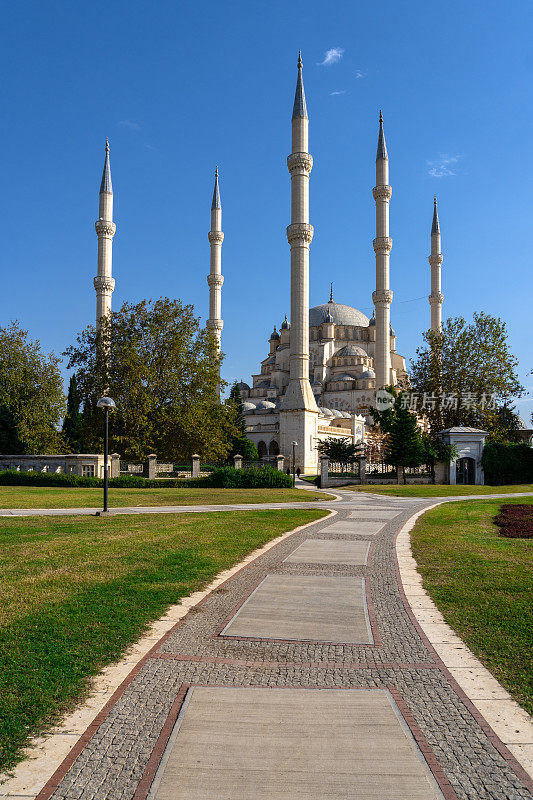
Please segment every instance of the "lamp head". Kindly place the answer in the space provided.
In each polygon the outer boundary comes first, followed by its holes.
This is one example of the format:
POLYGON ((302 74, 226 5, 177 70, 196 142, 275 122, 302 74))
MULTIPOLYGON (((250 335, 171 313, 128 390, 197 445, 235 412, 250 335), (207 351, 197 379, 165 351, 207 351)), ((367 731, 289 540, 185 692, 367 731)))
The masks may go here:
POLYGON ((295 441, 293 441, 292 444, 293 446, 297 446, 299 444, 295 441))
POLYGON ((105 410, 106 409, 112 411, 116 409, 116 405, 113 399, 109 397, 105 396, 100 398, 97 402, 97 407, 105 410))

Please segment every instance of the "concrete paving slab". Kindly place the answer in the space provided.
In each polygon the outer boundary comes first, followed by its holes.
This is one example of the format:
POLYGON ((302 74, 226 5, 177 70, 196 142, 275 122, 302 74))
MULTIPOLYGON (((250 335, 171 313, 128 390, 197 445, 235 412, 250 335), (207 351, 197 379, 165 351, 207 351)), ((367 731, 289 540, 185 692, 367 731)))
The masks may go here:
POLYGON ((384 526, 385 522, 371 521, 361 521, 343 520, 334 523, 322 529, 322 532, 341 533, 351 535, 373 535, 379 533, 384 526))
POLYGON ((305 541, 290 555, 286 558, 284 562, 295 563, 344 564, 349 565, 366 565, 370 543, 360 540, 353 541, 338 539, 329 540, 323 539, 310 539, 305 541))
POLYGON ((309 800, 337 800, 359 797, 371 800, 442 800, 442 794, 388 690, 333 690, 194 687, 189 692, 150 791, 149 800, 275 800, 300 797, 309 800))
POLYGON ((399 515, 401 511, 394 509, 365 509, 367 508, 354 511, 350 513, 349 517, 353 519, 368 520, 389 520, 399 515))
POLYGON ((373 639, 366 607, 364 579, 360 577, 350 577, 279 575, 268 575, 259 585, 224 628, 220 635, 243 637, 305 641, 320 641, 338 643, 372 643, 373 639))

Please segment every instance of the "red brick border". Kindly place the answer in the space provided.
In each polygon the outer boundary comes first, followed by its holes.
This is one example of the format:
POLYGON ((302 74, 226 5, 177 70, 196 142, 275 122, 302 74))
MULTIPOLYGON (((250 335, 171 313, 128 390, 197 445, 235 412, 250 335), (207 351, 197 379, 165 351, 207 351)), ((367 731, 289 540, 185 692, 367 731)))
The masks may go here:
MULTIPOLYGON (((401 526, 394 538, 393 545, 395 570, 400 596, 407 614, 418 634, 435 660, 436 664, 452 688, 459 697, 476 722, 496 749, 529 791, 533 792, 533 780, 494 731, 449 671, 419 624, 409 603, 404 590, 399 567, 396 545, 398 536, 415 514, 419 514, 419 508, 401 526)), ((423 514, 432 509, 432 507, 423 510, 423 514)))

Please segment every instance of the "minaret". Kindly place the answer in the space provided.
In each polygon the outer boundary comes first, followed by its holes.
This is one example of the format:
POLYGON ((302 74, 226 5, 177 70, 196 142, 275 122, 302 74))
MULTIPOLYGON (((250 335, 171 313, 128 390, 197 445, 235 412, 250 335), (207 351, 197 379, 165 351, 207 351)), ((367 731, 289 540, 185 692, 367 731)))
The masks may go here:
POLYGON ((286 160, 291 177, 291 223, 287 229, 287 237, 290 245, 291 271, 291 318, 290 341, 289 382, 283 398, 281 420, 281 439, 282 453, 290 454, 291 438, 298 442, 296 452, 298 465, 305 471, 313 468, 316 463, 315 443, 318 409, 309 380, 309 249, 313 234, 313 228, 309 223, 309 175, 314 161, 308 151, 308 119, 302 73, 302 60, 299 52, 297 81, 292 118, 292 151, 286 160))
POLYGON ((428 259, 431 267, 431 293, 429 296, 429 301, 431 308, 431 330, 435 332, 440 332, 442 319, 442 306, 444 297, 441 291, 441 266, 443 262, 443 258, 441 250, 441 238, 440 227, 437 208, 437 199, 435 195, 434 202, 434 208, 431 232, 431 254, 428 259))
POLYGON ((95 223, 95 227, 98 238, 98 252, 97 275, 94 279, 94 285, 97 297, 96 312, 96 326, 99 327, 101 318, 111 311, 112 294, 115 286, 115 281, 112 276, 112 243, 116 228, 113 222, 113 198, 109 154, 109 142, 107 138, 106 143, 106 153, 99 197, 99 218, 95 223))
POLYGON ((283 402, 283 410, 305 410, 318 411, 309 380, 309 249, 313 234, 313 227, 309 223, 309 176, 313 163, 312 157, 308 152, 308 119, 302 73, 302 60, 299 52, 297 82, 292 119, 292 152, 286 160, 291 177, 291 223, 287 228, 287 237, 290 245, 291 269, 291 318, 289 382, 283 402))
POLYGON ((389 164, 384 133, 382 113, 380 109, 379 133, 376 163, 376 185, 373 190, 373 195, 376 205, 376 237, 373 242, 376 261, 376 289, 372 296, 375 308, 376 337, 375 354, 376 390, 390 384, 391 363, 390 354, 390 305, 392 301, 393 294, 389 287, 389 258, 393 240, 389 236, 389 207, 392 190, 389 184, 389 164))
POLYGON ((221 336, 223 325, 221 314, 221 291, 224 279, 221 273, 221 250, 224 237, 221 227, 221 219, 222 215, 218 176, 218 166, 215 171, 215 179, 211 211, 211 228, 208 234, 210 245, 210 273, 207 277, 207 282, 209 286, 209 318, 206 326, 212 330, 217 340, 218 349, 220 352, 221 336))

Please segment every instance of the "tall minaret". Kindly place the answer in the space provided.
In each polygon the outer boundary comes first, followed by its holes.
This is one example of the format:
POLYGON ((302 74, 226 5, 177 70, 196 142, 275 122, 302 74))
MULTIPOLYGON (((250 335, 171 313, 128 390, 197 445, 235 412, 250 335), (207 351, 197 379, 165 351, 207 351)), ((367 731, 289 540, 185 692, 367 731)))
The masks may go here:
POLYGON ((221 316, 221 291, 224 279, 221 273, 221 250, 224 237, 221 227, 221 220, 222 216, 217 167, 215 171, 215 179, 211 211, 211 228, 208 234, 210 245, 210 273, 207 277, 209 288, 209 318, 206 326, 211 329, 216 337, 219 351, 221 343, 221 335, 223 327, 223 322, 221 316))
POLYGON ((296 441, 296 463, 305 472, 316 468, 317 455, 315 449, 317 430, 318 407, 309 381, 309 249, 313 234, 313 228, 309 223, 309 175, 314 161, 308 151, 308 119, 302 73, 302 60, 299 52, 297 81, 292 118, 292 151, 286 160, 291 177, 291 223, 287 228, 287 237, 290 245, 291 275, 291 315, 289 381, 283 400, 280 418, 280 435, 282 452, 289 456, 292 441, 296 441))
POLYGON ((378 147, 376 161, 376 185, 373 190, 373 195, 376 205, 376 237, 373 242, 376 261, 376 289, 372 296, 375 307, 376 334, 375 357, 376 389, 389 385, 391 377, 390 340, 390 305, 392 301, 393 294, 389 287, 389 258, 393 240, 389 236, 389 207, 392 189, 389 183, 389 164, 383 127, 383 118, 380 110, 378 147))
POLYGON ((290 245, 291 263, 291 314, 289 382, 283 402, 283 410, 310 410, 316 412, 318 408, 309 381, 309 249, 313 234, 313 226, 309 224, 309 177, 313 164, 312 156, 308 152, 308 119, 302 73, 302 60, 299 52, 298 65, 298 73, 292 120, 292 152, 286 160, 291 177, 291 223, 287 228, 287 237, 290 245))
POLYGON ((115 286, 115 281, 112 276, 112 243, 116 228, 113 222, 113 198, 109 154, 109 142, 107 138, 106 143, 106 153, 99 197, 99 218, 95 223, 95 227, 98 238, 98 252, 97 275, 94 279, 94 285, 97 297, 96 312, 96 326, 99 327, 101 318, 111 311, 112 294, 115 286))
POLYGON ((428 259, 431 267, 431 293, 429 296, 429 301, 431 308, 431 330, 435 332, 440 332, 442 319, 442 306, 444 297, 441 291, 441 266, 443 262, 443 257, 441 249, 441 238, 440 227, 437 208, 437 199, 435 195, 434 202, 434 208, 431 232, 431 254, 428 259))

